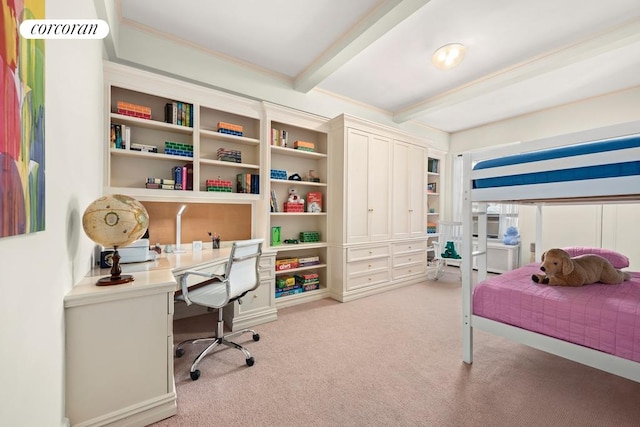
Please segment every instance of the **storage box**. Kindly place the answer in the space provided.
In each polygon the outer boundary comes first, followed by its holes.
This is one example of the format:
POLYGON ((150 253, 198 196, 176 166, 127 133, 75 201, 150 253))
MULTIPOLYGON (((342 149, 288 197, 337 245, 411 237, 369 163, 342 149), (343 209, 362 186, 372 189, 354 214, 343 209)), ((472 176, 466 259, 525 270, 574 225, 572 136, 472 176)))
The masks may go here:
POLYGON ((295 287, 292 289, 288 290, 280 292, 281 291, 276 291, 275 294, 275 298, 278 298, 282 297, 301 293, 305 290, 299 287, 295 287))
POLYGON ((300 242, 304 242, 309 243, 314 242, 318 242, 320 241, 320 237, 319 232, 313 231, 309 231, 305 232, 300 232, 299 237, 300 242))
POLYGON ((320 256, 312 256, 308 257, 300 257, 299 260, 299 265, 300 267, 320 264, 319 257, 320 256))
POLYGON ((270 176, 271 179, 278 179, 287 180, 287 171, 285 170, 271 169, 270 176))
POLYGON ((292 287, 296 285, 296 279, 294 276, 282 275, 276 277, 276 287, 282 290, 284 290, 284 288, 292 287))
POLYGON ((283 211, 286 212, 304 212, 304 204, 295 202, 284 202, 283 211))
POLYGON ((121 101, 117 101, 117 112, 120 114, 139 118, 148 119, 152 118, 151 112, 151 108, 149 107, 121 101))
POLYGON ((315 145, 313 142, 299 141, 295 141, 294 144, 294 149, 313 152, 315 151, 315 145))
POLYGON ((276 271, 280 271, 294 269, 299 267, 299 263, 298 258, 288 258, 284 259, 276 259, 276 263, 275 266, 276 271))

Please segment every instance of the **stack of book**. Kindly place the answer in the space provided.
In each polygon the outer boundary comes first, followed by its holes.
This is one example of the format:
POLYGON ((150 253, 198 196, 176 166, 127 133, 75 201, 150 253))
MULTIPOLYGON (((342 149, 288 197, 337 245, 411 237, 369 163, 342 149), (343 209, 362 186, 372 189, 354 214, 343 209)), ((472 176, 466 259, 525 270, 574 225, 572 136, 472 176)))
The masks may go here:
POLYGON ((130 149, 134 151, 149 152, 154 153, 158 153, 158 149, 156 146, 141 144, 134 143, 130 144, 130 149))
POLYGON ((146 188, 153 189, 158 189, 175 190, 175 179, 155 178, 147 178, 146 188))
POLYGON ((233 150, 222 148, 217 149, 217 160, 230 162, 241 163, 241 151, 237 150, 233 150))

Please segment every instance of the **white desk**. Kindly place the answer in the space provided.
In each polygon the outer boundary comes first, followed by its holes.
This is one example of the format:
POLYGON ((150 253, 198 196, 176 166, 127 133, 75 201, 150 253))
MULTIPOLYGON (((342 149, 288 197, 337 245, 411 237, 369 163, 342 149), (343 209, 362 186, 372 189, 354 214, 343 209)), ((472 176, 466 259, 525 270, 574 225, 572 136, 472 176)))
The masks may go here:
MULTIPOLYGON (((195 253, 167 254, 154 261, 122 265, 122 272, 134 276, 134 282, 110 286, 95 286, 97 279, 109 275, 109 269, 94 269, 65 296, 66 362, 66 414, 73 426, 94 426, 111 425, 144 426, 175 414, 177 410, 173 368, 173 328, 174 292, 179 286, 177 278, 188 269, 222 272, 230 253, 230 246, 214 250, 210 249, 195 253)), ((224 312, 231 326, 246 326, 277 320, 274 296, 274 275, 275 253, 264 252, 260 262, 261 286, 246 296, 240 310, 237 303, 224 312)))

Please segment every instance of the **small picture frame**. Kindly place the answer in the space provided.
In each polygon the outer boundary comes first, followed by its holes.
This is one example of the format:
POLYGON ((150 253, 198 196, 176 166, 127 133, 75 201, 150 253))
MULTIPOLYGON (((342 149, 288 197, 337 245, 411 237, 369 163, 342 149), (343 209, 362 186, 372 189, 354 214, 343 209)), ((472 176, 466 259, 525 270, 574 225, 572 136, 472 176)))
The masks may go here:
POLYGON ((437 192, 436 188, 436 183, 428 183, 427 186, 427 192, 430 193, 435 193, 437 192))

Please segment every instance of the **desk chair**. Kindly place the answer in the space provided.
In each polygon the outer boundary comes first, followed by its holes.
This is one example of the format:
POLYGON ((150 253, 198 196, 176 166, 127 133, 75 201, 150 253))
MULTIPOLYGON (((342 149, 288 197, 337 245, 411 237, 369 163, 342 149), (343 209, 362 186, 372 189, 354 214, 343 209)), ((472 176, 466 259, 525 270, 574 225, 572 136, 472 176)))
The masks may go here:
POLYGON ((187 305, 195 304, 218 309, 216 333, 213 337, 192 339, 184 341, 178 344, 175 351, 176 357, 182 357, 184 353, 183 345, 189 343, 212 342, 195 359, 190 370, 191 379, 195 381, 200 377, 199 362, 220 344, 235 348, 243 352, 248 366, 252 366, 255 360, 245 348, 229 340, 231 338, 249 332, 253 333, 253 340, 257 341, 261 338, 254 330, 246 329, 224 335, 223 307, 237 300, 241 303, 240 299, 248 292, 257 288, 259 284, 258 264, 264 239, 253 239, 234 243, 223 275, 191 270, 184 272, 180 279, 181 295, 176 296, 175 300, 184 301, 187 305), (187 281, 188 275, 199 275, 210 279, 189 288, 187 281))

